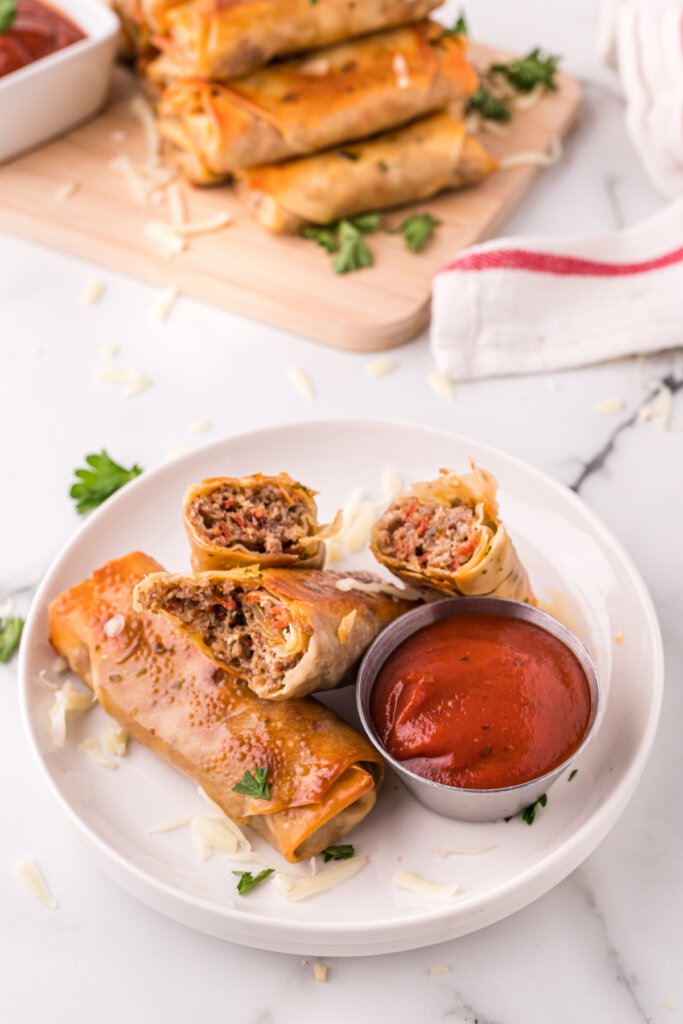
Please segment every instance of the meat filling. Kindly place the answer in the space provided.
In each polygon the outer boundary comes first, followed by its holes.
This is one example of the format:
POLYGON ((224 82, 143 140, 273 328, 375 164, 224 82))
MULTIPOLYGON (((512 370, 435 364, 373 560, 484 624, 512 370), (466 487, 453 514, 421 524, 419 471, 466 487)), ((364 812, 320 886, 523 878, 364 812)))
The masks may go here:
POLYGON ((286 606, 256 584, 252 587, 225 582, 219 585, 208 583, 202 588, 178 585, 161 592, 151 591, 148 598, 151 607, 160 607, 200 634, 216 659, 228 666, 241 676, 251 678, 280 678, 300 660, 307 645, 307 637, 302 648, 300 639, 293 636, 291 617, 286 606))
POLYGON ((189 509, 189 519, 205 540, 215 545, 228 548, 238 543, 255 552, 270 554, 286 553, 296 548, 299 541, 309 533, 307 519, 310 515, 310 506, 304 503, 296 490, 288 491, 271 483, 241 488, 224 484, 209 493, 200 495, 191 502, 189 509))
POLYGON ((380 529, 378 545, 383 554, 398 559, 407 569, 418 570, 428 568, 455 571, 472 557, 477 545, 477 538, 474 530, 475 512, 471 507, 463 503, 447 506, 421 504, 415 499, 399 499, 391 504, 380 520, 380 529))

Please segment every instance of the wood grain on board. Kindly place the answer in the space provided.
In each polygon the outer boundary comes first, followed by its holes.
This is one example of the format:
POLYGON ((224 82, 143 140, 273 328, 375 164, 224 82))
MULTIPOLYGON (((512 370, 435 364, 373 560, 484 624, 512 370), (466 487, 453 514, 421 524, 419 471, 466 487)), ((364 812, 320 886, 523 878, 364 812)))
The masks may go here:
MULTIPOLYGON (((227 208, 234 221, 224 230, 191 239, 186 250, 169 260, 142 230, 148 221, 168 218, 166 205, 141 205, 133 199, 120 173, 110 167, 110 161, 122 152, 136 160, 145 157, 144 135, 128 104, 139 88, 130 72, 117 68, 110 104, 95 120, 0 169, 0 228, 161 286, 176 285, 181 293, 344 349, 366 351, 387 348, 412 338, 428 320, 432 278, 460 249, 493 236, 530 187, 540 170, 530 166, 498 172, 481 185, 468 190, 450 193, 384 217, 387 227, 400 221, 410 211, 427 209, 443 222, 423 254, 407 252, 402 236, 379 232, 368 239, 376 265, 341 277, 333 273, 329 256, 312 241, 266 233, 253 220, 229 187, 187 188, 189 215, 193 221, 227 208), (54 196, 60 184, 76 181, 79 190, 65 202, 54 196)), ((558 74, 559 88, 530 109, 516 112, 505 136, 482 135, 485 146, 500 156, 527 150, 544 151, 569 130, 581 101, 578 83, 568 75, 558 74)), ((485 67, 500 53, 481 46, 472 46, 473 64, 485 67)))

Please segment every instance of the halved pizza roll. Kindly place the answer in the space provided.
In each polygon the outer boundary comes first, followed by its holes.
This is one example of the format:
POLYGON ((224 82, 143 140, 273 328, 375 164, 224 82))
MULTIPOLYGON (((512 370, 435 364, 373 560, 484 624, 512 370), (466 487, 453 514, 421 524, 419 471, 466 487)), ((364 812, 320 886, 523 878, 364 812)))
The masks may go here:
POLYGON ((482 180, 497 168, 497 161, 477 140, 467 135, 462 122, 443 112, 416 121, 404 128, 321 153, 280 164, 254 168, 237 175, 248 202, 262 226, 276 232, 297 233, 306 223, 327 224, 368 211, 381 210, 427 199, 444 190, 472 185, 482 180))
POLYGON ((236 678, 243 679, 260 697, 280 701, 332 688, 342 683, 380 630, 415 605, 369 573, 339 573, 311 570, 260 569, 251 567, 220 572, 212 571, 194 575, 153 573, 135 588, 135 608, 164 616, 216 663, 236 678))
POLYGON ((394 499, 375 525, 371 537, 371 550, 379 562, 404 581, 452 595, 504 597, 535 604, 528 577, 505 527, 499 517, 496 497, 497 481, 492 475, 471 462, 472 473, 461 476, 446 470, 434 481, 417 483, 407 492, 394 499))
POLYGON ((93 689, 102 707, 136 740, 193 781, 235 822, 251 826, 290 862, 307 858, 338 841, 371 810, 383 775, 383 761, 369 742, 333 712, 312 699, 274 703, 261 700, 248 688, 217 667, 165 619, 132 608, 133 589, 146 575, 162 570, 160 565, 144 554, 136 552, 107 563, 84 582, 57 596, 50 605, 50 640, 78 676, 93 689), (259 796, 234 790, 248 771, 254 779, 257 769, 269 788, 259 796))
POLYGON ((273 58, 308 51, 384 29, 418 21, 440 4, 443 0, 364 0, 357 2, 345 0, 223 0, 195 0, 167 12, 163 20, 162 35, 156 42, 186 73, 221 79, 236 78, 264 65, 273 58))
MULTIPOLYGON (((427 22, 373 35, 268 67, 236 81, 222 83, 186 77, 168 85, 158 106, 158 131, 169 145, 169 154, 196 184, 212 182, 246 167, 278 162, 390 129, 468 97, 477 87, 477 76, 466 60, 464 38, 447 32, 437 23, 427 22)), ((152 80, 175 70, 164 55, 146 69, 152 80)))
POLYGON ((192 567, 197 571, 245 566, 317 568, 323 565, 325 555, 324 540, 341 529, 341 517, 339 513, 331 525, 323 527, 318 524, 315 492, 294 480, 285 472, 276 476, 256 475, 239 478, 220 477, 207 479, 187 490, 183 502, 183 520, 192 551, 192 567))

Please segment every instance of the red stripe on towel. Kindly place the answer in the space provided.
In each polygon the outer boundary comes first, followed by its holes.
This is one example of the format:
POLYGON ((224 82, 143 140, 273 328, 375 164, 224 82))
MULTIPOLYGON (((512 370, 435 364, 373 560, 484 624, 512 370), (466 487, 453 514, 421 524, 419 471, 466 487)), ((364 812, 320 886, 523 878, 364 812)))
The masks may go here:
POLYGON ((442 272, 453 270, 464 271, 496 269, 524 270, 563 276, 570 275, 608 277, 626 276, 648 272, 670 266, 683 260, 683 246, 673 251, 653 259, 636 263, 609 263, 547 253, 529 251, 522 249, 509 249, 470 254, 457 258, 445 267, 442 272))

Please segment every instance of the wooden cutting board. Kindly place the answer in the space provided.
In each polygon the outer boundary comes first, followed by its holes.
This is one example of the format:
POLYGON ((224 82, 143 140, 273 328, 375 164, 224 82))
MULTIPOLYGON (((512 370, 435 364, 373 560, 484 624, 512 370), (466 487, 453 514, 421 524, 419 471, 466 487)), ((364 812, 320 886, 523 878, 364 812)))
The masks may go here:
MULTIPOLYGON (((128 104, 139 89, 130 71, 117 69, 110 103, 97 119, 0 169, 0 228, 145 280, 159 286, 175 285, 182 293, 344 349, 370 352, 390 347, 411 339, 428 321, 432 276, 461 249, 494 235, 540 173, 535 166, 498 172, 483 184, 463 192, 446 194, 413 208, 432 212, 442 223, 423 254, 407 252, 402 236, 379 232, 367 239, 376 261, 373 267, 346 275, 335 275, 325 251, 311 241, 269 234, 255 224, 230 188, 186 189, 190 219, 196 220, 227 208, 234 221, 223 230, 191 239, 186 250, 168 260, 142 229, 151 220, 169 220, 167 206, 136 203, 119 173, 109 164, 120 152, 140 161, 146 156, 143 133, 128 104), (65 181, 78 183, 78 191, 67 201, 57 200, 55 192, 65 181)), ((500 156, 527 150, 544 151, 571 127, 580 102, 578 82, 564 74, 558 75, 559 88, 530 109, 517 112, 505 137, 482 135, 486 147, 500 156)), ((473 63, 481 68, 504 55, 485 47, 472 46, 473 63)), ((387 227, 401 221, 406 211, 385 215, 387 227)))

